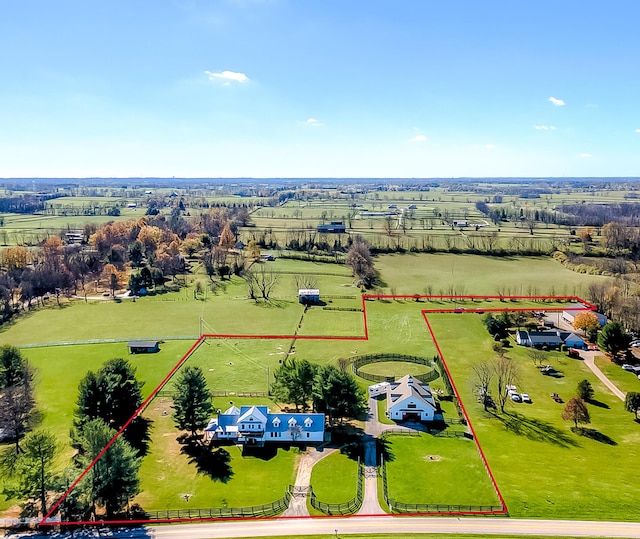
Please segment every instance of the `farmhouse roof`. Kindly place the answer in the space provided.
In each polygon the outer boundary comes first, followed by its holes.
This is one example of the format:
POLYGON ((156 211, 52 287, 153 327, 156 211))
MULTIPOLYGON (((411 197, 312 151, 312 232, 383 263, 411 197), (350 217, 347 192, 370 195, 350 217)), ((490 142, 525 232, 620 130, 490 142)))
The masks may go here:
POLYGON ((302 432, 322 432, 324 429, 325 415, 320 413, 269 413, 266 428, 266 432, 285 432, 289 430, 292 424, 300 428, 302 432), (274 419, 279 419, 279 421, 274 421, 274 419))
POLYGON ((241 406, 239 417, 237 419, 238 423, 246 421, 259 422, 263 423, 267 422, 268 410, 267 406, 257 406, 241 406))

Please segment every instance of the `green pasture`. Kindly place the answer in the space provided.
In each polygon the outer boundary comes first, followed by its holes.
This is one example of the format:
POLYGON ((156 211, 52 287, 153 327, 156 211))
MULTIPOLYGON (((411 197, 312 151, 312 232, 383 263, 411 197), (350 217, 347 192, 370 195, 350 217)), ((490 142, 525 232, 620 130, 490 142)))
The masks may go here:
MULTIPOLYGON (((171 399, 158 398, 151 403, 145 414, 153 421, 153 427, 149 453, 145 456, 140 472, 142 492, 135 499, 145 510, 188 509, 219 507, 243 507, 270 503, 282 497, 288 485, 294 483, 299 452, 294 449, 278 449, 276 455, 252 456, 243 456, 241 449, 233 445, 223 447, 231 456, 229 473, 224 474, 218 469, 212 474, 198 471, 197 467, 189 461, 189 457, 183 453, 181 444, 176 440, 181 433, 176 430, 171 415, 171 399)), ((268 404, 258 399, 251 399, 252 404, 268 404)), ((233 403, 239 406, 245 403, 236 398, 233 403)), ((218 401, 214 400, 214 405, 219 406, 218 401)))
POLYGON ((439 437, 421 433, 419 437, 391 435, 386 438, 389 455, 386 464, 389 497, 399 502, 413 504, 486 505, 499 505, 498 499, 474 442, 465 438, 451 438, 439 437))
POLYGON ((623 370, 620 365, 615 364, 607 356, 596 356, 595 363, 598 368, 620 389, 626 393, 631 392, 640 392, 640 380, 635 373, 623 370))
POLYGON ((485 412, 474 396, 471 367, 478 362, 491 359, 494 355, 491 349, 492 340, 487 334, 479 316, 434 314, 429 317, 454 381, 512 516, 523 517, 629 520, 635 512, 633 500, 640 494, 640 476, 634 467, 625 465, 640 458, 640 427, 623 408, 621 401, 610 393, 581 361, 570 359, 561 352, 549 352, 546 361, 564 374, 561 378, 543 376, 528 357, 523 347, 515 346, 508 351, 508 356, 519 365, 520 377, 517 390, 530 394, 533 404, 519 404, 508 402, 505 415, 485 412), (578 435, 560 418, 563 405, 550 399, 550 393, 557 393, 566 401, 577 394, 576 386, 581 379, 589 380, 595 390, 595 402, 588 405, 592 420, 585 435, 578 435))
POLYGON ((357 485, 358 465, 356 461, 337 451, 323 458, 313 466, 311 477, 311 483, 314 493, 319 501, 330 504, 335 504, 346 503, 355 497, 357 485))
POLYGON ((478 294, 495 295, 500 293, 508 295, 581 295, 585 297, 589 283, 604 281, 606 277, 579 274, 565 268, 553 259, 546 257, 494 257, 474 255, 446 254, 433 254, 379 255, 375 260, 375 266, 385 284, 387 290, 394 290, 398 294, 478 294))

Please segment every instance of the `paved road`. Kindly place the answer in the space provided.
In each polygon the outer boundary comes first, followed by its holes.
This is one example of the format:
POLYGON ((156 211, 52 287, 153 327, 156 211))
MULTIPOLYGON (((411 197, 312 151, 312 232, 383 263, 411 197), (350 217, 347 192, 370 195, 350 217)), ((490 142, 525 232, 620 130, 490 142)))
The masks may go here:
POLYGON ((542 536, 607 537, 640 538, 640 523, 528 520, 484 518, 480 519, 468 518, 407 518, 388 516, 362 517, 312 519, 292 519, 273 521, 231 522, 221 522, 209 524, 181 525, 147 528, 149 536, 158 539, 207 539, 215 537, 233 538, 238 537, 254 537, 286 535, 307 535, 311 534, 341 537, 352 534, 387 534, 398 535, 410 533, 468 534, 489 535, 512 535, 519 536, 538 535, 542 536))

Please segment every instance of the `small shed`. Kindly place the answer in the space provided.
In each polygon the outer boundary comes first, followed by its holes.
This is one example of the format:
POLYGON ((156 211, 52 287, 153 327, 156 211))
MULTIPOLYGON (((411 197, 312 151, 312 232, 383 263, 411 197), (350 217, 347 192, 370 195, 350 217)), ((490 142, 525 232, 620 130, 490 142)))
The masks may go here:
POLYGON ((131 354, 150 353, 156 353, 160 351, 159 347, 160 341, 130 341, 127 345, 131 354))
POLYGON ((299 289, 298 294, 299 303, 307 305, 320 304, 320 293, 319 289, 299 289))

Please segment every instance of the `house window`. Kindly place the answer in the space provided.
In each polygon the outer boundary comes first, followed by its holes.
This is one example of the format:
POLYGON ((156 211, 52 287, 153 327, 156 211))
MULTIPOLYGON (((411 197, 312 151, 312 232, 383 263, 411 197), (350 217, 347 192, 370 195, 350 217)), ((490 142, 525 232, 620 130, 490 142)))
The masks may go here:
POLYGON ((417 405, 415 404, 408 404, 408 408, 413 409, 417 408, 417 405))
POLYGON ((310 437, 310 433, 308 431, 306 434, 307 439, 308 438, 310 437))

